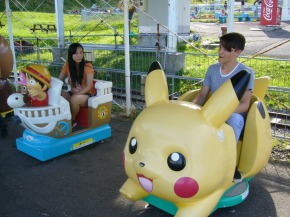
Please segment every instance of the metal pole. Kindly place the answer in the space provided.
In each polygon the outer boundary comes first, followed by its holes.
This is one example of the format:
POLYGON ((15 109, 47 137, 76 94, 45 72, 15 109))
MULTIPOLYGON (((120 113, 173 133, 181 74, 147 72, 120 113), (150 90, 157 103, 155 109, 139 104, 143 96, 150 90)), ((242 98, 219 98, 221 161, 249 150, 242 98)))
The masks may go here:
POLYGON ((234 2, 236 1, 232 0, 229 0, 228 5, 228 16, 227 31, 228 33, 233 32, 233 28, 234 16, 234 2))
POLYGON ((176 0, 169 0, 168 20, 168 27, 170 31, 168 34, 168 51, 171 52, 176 52, 177 50, 177 37, 174 33, 178 34, 178 1, 176 0))
POLYGON ((159 53, 160 49, 160 25, 158 22, 157 27, 157 50, 159 53))
POLYGON ((13 65, 14 79, 14 83, 16 90, 17 92, 18 90, 18 80, 17 67, 15 53, 14 41, 13 36, 11 20, 11 10, 9 4, 9 0, 5 0, 6 13, 8 24, 9 37, 11 50, 12 50, 13 60, 13 65))
POLYGON ((56 20, 57 31, 58 41, 58 47, 60 48, 64 48, 65 46, 64 28, 63 8, 63 0, 55 0, 55 4, 56 20))
POLYGON ((129 116, 131 112, 131 100, 130 81, 130 65, 129 46, 129 13, 128 6, 129 0, 124 0, 124 41, 125 59, 125 74, 126 92, 126 115, 129 116))

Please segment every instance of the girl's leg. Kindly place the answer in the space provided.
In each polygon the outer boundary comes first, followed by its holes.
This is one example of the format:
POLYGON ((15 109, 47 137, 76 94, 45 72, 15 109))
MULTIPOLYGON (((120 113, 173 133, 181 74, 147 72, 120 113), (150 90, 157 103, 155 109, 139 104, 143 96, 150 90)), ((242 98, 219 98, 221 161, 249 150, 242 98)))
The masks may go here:
POLYGON ((72 120, 76 120, 75 119, 80 109, 80 107, 82 107, 87 106, 88 102, 88 100, 89 96, 87 95, 72 95, 70 101, 72 116, 72 120))
POLYGON ((68 93, 70 92, 64 91, 62 91, 61 94, 61 96, 65 98, 69 103, 70 101, 70 97, 72 96, 68 93))

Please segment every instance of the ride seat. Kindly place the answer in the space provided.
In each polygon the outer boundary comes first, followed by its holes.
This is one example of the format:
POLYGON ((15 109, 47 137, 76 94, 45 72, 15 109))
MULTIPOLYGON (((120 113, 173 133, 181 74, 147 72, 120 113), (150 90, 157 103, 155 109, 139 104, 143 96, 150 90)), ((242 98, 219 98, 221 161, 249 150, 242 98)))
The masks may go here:
MULTIPOLYGON (((76 121, 78 125, 86 128, 89 126, 89 122, 88 119, 89 115, 89 111, 88 106, 84 106, 86 107, 81 107, 76 117, 76 121)), ((96 81, 94 78, 93 83, 94 89, 95 87, 95 83, 96 85, 97 79, 96 81)), ((98 91, 96 88, 96 96, 98 91)))
POLYGON ((112 91, 112 82, 108 81, 100 80, 94 80, 94 86, 96 90, 96 95, 89 98, 88 101, 88 106, 84 107, 81 107, 76 118, 78 125, 88 128, 94 128, 100 126, 109 122, 110 121, 111 113, 112 102, 113 98, 112 91))
MULTIPOLYGON (((247 116, 245 121, 244 130, 243 134, 241 136, 237 145, 237 161, 236 163, 239 170, 243 173, 243 177, 247 178, 252 176, 256 174, 263 169, 268 162, 272 147, 271 127, 269 117, 265 106, 263 103, 269 84, 270 78, 266 76, 263 77, 255 78, 254 83, 254 87, 247 116)), ((191 102, 195 97, 199 90, 191 90, 182 95, 178 100, 191 102)))

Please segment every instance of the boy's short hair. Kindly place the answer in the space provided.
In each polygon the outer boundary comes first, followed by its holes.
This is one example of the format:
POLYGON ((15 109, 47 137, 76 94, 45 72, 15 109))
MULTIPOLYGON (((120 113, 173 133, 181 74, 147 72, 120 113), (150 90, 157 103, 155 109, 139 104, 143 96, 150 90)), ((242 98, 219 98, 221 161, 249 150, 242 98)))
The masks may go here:
POLYGON ((232 49, 239 50, 243 51, 244 50, 246 41, 244 36, 242 34, 235 32, 230 32, 232 33, 228 33, 220 37, 220 45, 226 49, 226 50, 230 52, 232 49))

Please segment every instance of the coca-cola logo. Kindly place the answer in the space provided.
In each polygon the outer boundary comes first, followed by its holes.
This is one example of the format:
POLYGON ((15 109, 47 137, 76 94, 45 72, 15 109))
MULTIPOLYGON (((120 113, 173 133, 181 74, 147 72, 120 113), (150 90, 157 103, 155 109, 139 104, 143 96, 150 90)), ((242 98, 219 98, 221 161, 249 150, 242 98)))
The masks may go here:
POLYGON ((269 21, 271 21, 273 18, 273 12, 274 0, 264 0, 264 3, 265 7, 263 9, 262 14, 264 18, 265 19, 269 21))

